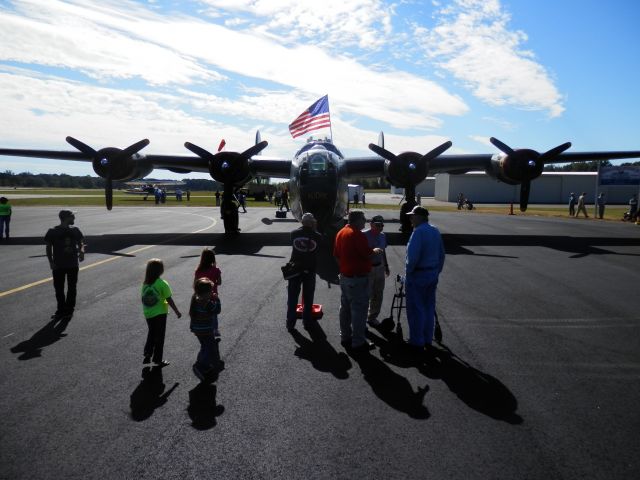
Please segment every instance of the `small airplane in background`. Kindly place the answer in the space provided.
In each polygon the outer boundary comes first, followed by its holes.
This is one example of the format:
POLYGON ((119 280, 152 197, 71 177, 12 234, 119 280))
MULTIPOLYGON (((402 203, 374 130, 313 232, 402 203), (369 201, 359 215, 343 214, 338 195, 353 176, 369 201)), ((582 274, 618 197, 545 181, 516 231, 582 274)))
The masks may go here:
MULTIPOLYGON (((565 152, 572 144, 567 142, 542 153, 529 149, 513 149, 496 138, 491 137, 491 143, 501 152, 494 154, 443 154, 453 144, 449 140, 425 154, 411 151, 395 154, 385 149, 383 132, 379 134, 377 144, 368 144, 374 156, 346 158, 330 139, 311 139, 295 153, 292 159, 270 158, 260 155, 269 143, 262 140, 258 130, 253 146, 241 152, 223 150, 225 141, 221 142, 215 154, 188 141, 183 145, 195 155, 145 155, 138 153, 150 143, 146 138, 124 149, 108 147, 97 150, 72 137, 65 138, 77 151, 58 151, 0 148, 0 155, 32 157, 91 162, 95 173, 106 180, 105 194, 107 210, 112 208, 112 180, 125 181, 145 177, 157 168, 179 173, 208 172, 212 178, 224 186, 221 207, 225 233, 239 232, 238 204, 233 193, 255 177, 289 178, 289 199, 293 216, 299 221, 303 213, 310 212, 316 217, 319 229, 325 231, 338 228, 346 215, 348 206, 348 184, 350 180, 368 177, 384 177, 394 186, 404 188, 406 201, 400 209, 401 223, 404 214, 415 204, 415 187, 430 174, 442 173, 459 174, 480 169, 499 181, 520 186, 520 211, 527 211, 531 182, 541 175, 545 164, 633 158, 640 158, 640 151, 565 152)), ((324 96, 304 112, 288 127, 294 138, 310 131, 329 126, 328 96, 324 96)))
POLYGON ((144 200, 147 200, 149 195, 154 195, 157 189, 165 189, 167 194, 171 194, 175 193, 176 189, 185 185, 185 183, 180 181, 174 181, 166 180, 164 181, 156 181, 152 182, 140 181, 129 181, 124 183, 129 187, 123 191, 127 194, 136 195, 144 195, 144 200))

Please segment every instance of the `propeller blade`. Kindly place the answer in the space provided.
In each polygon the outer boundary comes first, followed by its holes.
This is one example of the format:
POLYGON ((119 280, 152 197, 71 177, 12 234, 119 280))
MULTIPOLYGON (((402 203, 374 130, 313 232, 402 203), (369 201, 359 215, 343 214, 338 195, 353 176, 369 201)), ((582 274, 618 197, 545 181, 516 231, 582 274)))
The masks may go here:
POLYGON ((572 146, 571 142, 567 142, 552 149, 548 151, 541 155, 540 160, 544 162, 549 161, 562 153, 566 150, 572 146))
POLYGON ((262 151, 263 149, 267 147, 268 143, 267 141, 261 141, 253 146, 246 150, 241 154, 243 158, 249 159, 255 155, 256 155, 262 151))
POLYGON ((196 145, 189 142, 185 142, 184 146, 189 150, 198 156, 204 159, 210 160, 213 158, 213 154, 212 154, 206 150, 196 145))
POLYGON ((110 172, 109 170, 109 174, 106 179, 105 190, 105 196, 106 206, 107 210, 112 210, 113 202, 113 184, 110 172))
POLYGON ((142 149, 147 146, 150 142, 148 139, 144 139, 128 147, 122 151, 117 155, 117 158, 122 158, 129 157, 137 153, 142 149))
POLYGON ((422 157, 423 160, 429 160, 433 159, 437 157, 443 153, 452 146, 452 142, 451 141, 447 141, 429 152, 422 157))
MULTIPOLYGON (((225 139, 224 138, 222 139, 221 140, 217 151, 219 152, 225 147, 226 143, 225 139)), ((257 136, 259 136, 259 132, 258 131, 257 136)))
POLYGON ((520 211, 524 212, 527 210, 529 198, 530 191, 530 187, 531 183, 529 179, 522 182, 520 189, 520 211))
POLYGON ((395 161, 397 157, 395 155, 384 148, 372 143, 369 144, 369 149, 380 156, 390 161, 395 161))
POLYGON ((493 137, 490 137, 490 142, 496 147, 504 153, 509 155, 514 153, 514 150, 499 140, 493 137))
POLYGON ((92 157, 95 157, 96 153, 94 149, 80 141, 68 135, 65 140, 75 148, 83 153, 92 157))

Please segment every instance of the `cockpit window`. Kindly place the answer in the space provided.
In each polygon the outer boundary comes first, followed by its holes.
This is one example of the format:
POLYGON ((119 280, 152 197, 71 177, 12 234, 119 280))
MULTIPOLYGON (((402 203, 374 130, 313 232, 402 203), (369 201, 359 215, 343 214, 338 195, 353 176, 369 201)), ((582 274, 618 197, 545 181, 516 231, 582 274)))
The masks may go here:
POLYGON ((310 157, 308 161, 309 165, 309 170, 310 174, 321 174, 327 172, 327 164, 328 162, 326 156, 321 154, 315 154, 310 157))

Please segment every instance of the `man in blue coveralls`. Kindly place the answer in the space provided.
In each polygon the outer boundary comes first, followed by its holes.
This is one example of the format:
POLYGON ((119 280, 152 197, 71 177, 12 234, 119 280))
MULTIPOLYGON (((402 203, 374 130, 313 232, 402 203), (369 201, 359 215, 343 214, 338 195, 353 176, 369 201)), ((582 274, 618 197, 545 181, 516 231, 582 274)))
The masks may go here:
POLYGON ((407 316, 409 328, 409 345, 416 350, 421 350, 431 347, 435 326, 435 316, 436 291, 439 275, 444 265, 445 255, 441 234, 438 229, 428 223, 429 211, 421 206, 415 206, 411 212, 407 213, 414 229, 407 246, 406 261, 406 286, 407 316))

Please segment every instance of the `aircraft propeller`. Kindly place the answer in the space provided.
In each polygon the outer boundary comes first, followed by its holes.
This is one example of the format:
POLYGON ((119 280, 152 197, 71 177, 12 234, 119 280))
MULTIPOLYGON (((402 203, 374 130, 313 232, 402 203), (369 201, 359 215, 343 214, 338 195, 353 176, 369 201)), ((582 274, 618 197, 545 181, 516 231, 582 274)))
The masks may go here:
POLYGON ((385 168, 388 178, 394 185, 405 188, 405 195, 407 199, 411 198, 415 198, 415 186, 427 177, 429 166, 429 162, 440 155, 452 146, 452 141, 447 141, 423 155, 416 152, 404 152, 396 155, 386 149, 382 146, 371 143, 368 148, 386 160, 385 168))
POLYGON ((559 145, 542 154, 529 149, 515 150, 499 140, 491 136, 490 142, 508 156, 504 168, 506 176, 520 182, 520 209, 523 213, 527 209, 530 194, 531 180, 537 178, 542 172, 545 163, 550 161, 572 146, 570 142, 559 145))
POLYGON ((84 143, 70 136, 66 136, 66 141, 75 148, 88 156, 92 157, 94 170, 101 176, 106 179, 105 190, 105 198, 107 210, 111 210, 113 205, 113 180, 120 164, 130 158, 144 148, 150 143, 148 139, 144 139, 122 150, 114 148, 107 148, 97 151, 84 143))

